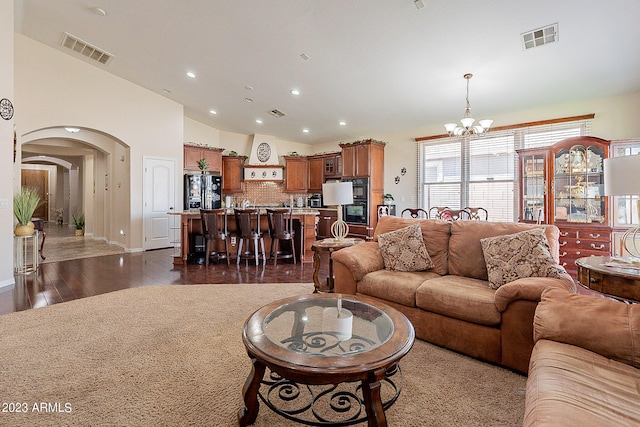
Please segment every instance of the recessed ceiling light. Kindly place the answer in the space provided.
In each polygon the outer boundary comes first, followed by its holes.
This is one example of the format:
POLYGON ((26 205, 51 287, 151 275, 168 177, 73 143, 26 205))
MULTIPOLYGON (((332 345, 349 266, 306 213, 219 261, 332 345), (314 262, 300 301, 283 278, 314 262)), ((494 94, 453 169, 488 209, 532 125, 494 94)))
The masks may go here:
POLYGON ((311 131, 307 128, 305 128, 301 130, 303 131, 301 132, 305 133, 309 133, 311 131))
POLYGON ((307 54, 303 53, 299 55, 301 56, 300 57, 305 60, 305 61, 310 59, 310 58, 307 54))
POLYGON ((103 9, 98 7, 94 7, 96 8, 93 8, 94 13, 100 16, 104 16, 103 17, 107 15, 106 11, 103 9))
POLYGON ((254 121, 258 124, 262 124, 263 123, 262 119, 256 119, 256 121, 254 121))
POLYGON ((255 88, 251 87, 253 86, 248 85, 244 86, 245 89, 249 91, 251 91, 255 88))
POLYGON ((65 127, 64 129, 68 132, 72 133, 76 133, 80 131, 80 129, 79 128, 71 127, 65 127))
POLYGON ((209 114, 216 115, 217 115, 217 111, 213 109, 212 109, 208 111, 211 113, 209 114))
POLYGON ((163 88, 162 91, 168 94, 172 93, 171 92, 171 91, 165 88, 163 88))
POLYGON ((246 96, 245 101, 250 103, 254 101, 252 98, 247 97, 246 96))
POLYGON ((195 73, 194 73, 190 71, 186 73, 187 76, 191 78, 195 78, 196 77, 195 73))
POLYGON ((340 121, 338 122, 340 126, 346 126, 347 122, 346 124, 346 121, 340 121))
POLYGON ((293 89, 289 92, 293 95, 296 96, 300 95, 300 91, 296 89, 293 89))

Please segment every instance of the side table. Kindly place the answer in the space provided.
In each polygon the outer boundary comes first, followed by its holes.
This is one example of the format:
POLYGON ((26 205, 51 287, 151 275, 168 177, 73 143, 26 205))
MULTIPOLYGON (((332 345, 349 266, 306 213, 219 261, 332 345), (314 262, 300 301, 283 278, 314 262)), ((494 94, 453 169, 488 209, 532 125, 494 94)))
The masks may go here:
POLYGON ((576 259, 576 263, 578 270, 578 281, 580 285, 593 291, 618 300, 629 303, 640 303, 640 262, 629 262, 628 259, 623 259, 606 256, 593 256, 576 259))
POLYGON ((363 243, 365 239, 357 238, 347 238, 341 239, 330 238, 316 241, 312 244, 312 249, 314 253, 314 271, 313 275, 314 287, 314 293, 323 292, 333 292, 334 288, 334 280, 332 254, 333 252, 343 248, 352 246, 358 244, 363 243), (321 262, 321 252, 325 251, 329 253, 329 273, 327 280, 326 288, 321 288, 319 278, 318 279, 321 262))
POLYGON ((35 271, 38 266, 38 258, 39 254, 38 247, 38 232, 27 236, 14 236, 14 274, 29 274, 35 271))

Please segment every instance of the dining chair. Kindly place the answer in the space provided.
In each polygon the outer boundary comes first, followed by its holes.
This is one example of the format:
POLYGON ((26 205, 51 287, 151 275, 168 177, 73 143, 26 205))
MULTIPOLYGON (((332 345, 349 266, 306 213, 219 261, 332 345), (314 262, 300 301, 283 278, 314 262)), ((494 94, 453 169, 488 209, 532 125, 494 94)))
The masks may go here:
POLYGON ((425 219, 429 218, 429 213, 423 209, 421 208, 405 208, 401 213, 401 217, 405 217, 405 213, 408 213, 410 218, 425 218, 425 219))
POLYGON ((442 220, 442 213, 450 208, 446 207, 433 206, 429 210, 428 218, 434 219, 438 219, 442 220))
POLYGON ((469 214, 469 219, 474 220, 482 220, 487 221, 488 219, 488 212, 485 208, 479 207, 475 208, 467 207, 464 209, 467 210, 469 214))

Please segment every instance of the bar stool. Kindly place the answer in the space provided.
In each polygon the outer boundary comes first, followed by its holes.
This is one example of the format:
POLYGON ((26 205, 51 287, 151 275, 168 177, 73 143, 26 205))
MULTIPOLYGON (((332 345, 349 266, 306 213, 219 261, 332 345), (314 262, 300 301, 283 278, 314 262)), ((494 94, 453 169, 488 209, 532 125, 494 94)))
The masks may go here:
POLYGON ((247 264, 248 259, 254 259, 257 266, 261 257, 264 265, 266 261, 263 233, 260 229, 260 209, 235 209, 235 215, 237 235, 239 241, 238 245, 237 264, 239 265, 242 258, 244 258, 247 264), (253 253, 250 249, 253 242, 253 253))
POLYGON ((268 219, 269 233, 271 240, 270 256, 273 260, 273 264, 276 265, 279 258, 284 259, 292 258, 295 265, 296 263, 295 245, 294 241, 295 233, 293 229, 292 209, 266 209, 268 219), (288 242, 290 249, 289 251, 284 251, 280 249, 281 241, 288 242))
POLYGON ((226 209, 209 209, 211 210, 200 209, 201 216, 202 230, 206 242, 205 247, 206 265, 208 266, 212 257, 217 260, 226 259, 228 266, 230 262, 229 257, 227 222, 227 213, 226 209), (212 251, 216 242, 223 242, 224 248, 224 252, 220 251, 212 251))

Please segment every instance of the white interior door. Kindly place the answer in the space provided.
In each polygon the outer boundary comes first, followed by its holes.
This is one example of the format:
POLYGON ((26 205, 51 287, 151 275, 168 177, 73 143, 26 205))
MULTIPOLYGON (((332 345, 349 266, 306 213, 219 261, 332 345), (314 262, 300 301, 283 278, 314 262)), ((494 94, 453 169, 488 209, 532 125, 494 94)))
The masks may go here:
POLYGON ((143 197, 144 203, 144 250, 172 247, 171 238, 171 225, 175 219, 173 215, 168 215, 168 212, 175 210, 175 160, 162 159, 145 157, 144 162, 144 193, 143 197))

